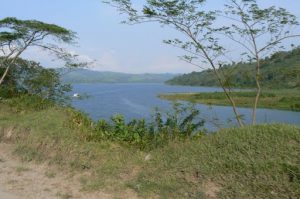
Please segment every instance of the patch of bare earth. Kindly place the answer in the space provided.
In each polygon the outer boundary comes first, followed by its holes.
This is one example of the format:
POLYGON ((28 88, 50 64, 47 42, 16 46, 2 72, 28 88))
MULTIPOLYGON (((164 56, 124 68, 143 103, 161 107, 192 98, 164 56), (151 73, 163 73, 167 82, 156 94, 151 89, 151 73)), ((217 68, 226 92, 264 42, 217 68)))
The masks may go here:
POLYGON ((204 193, 206 198, 211 199, 216 199, 217 197, 218 192, 220 191, 220 187, 219 187, 214 183, 211 181, 207 181, 209 182, 204 183, 203 188, 204 193))
MULTIPOLYGON (((83 198, 96 199, 100 199, 113 198, 113 194, 109 194, 102 192, 85 193, 81 191, 81 185, 77 177, 69 174, 69 173, 52 168, 45 164, 37 164, 20 161, 18 158, 12 155, 13 149, 13 145, 9 144, 0 143, 0 199, 49 199, 60 198, 65 199, 69 198, 79 199, 83 198)), ((128 193, 126 193, 127 197, 128 193)))

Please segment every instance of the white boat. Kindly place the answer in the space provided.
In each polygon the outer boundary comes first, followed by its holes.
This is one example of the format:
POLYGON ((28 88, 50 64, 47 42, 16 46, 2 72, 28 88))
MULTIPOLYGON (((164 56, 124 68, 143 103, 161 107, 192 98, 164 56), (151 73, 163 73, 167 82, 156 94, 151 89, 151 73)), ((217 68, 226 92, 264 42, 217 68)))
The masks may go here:
POLYGON ((77 93, 74 93, 73 96, 75 98, 77 98, 81 96, 77 93))

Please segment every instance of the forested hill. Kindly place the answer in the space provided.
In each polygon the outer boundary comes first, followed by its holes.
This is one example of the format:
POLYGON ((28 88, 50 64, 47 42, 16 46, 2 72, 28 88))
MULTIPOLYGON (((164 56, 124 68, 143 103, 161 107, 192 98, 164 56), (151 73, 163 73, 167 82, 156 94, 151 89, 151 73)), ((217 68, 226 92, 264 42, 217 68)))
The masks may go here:
MULTIPOLYGON (((263 86, 269 88, 293 88, 297 87, 300 88, 300 46, 290 51, 283 52, 278 52, 267 58, 262 61, 261 70, 261 81, 263 86)), ((250 88, 255 86, 254 71, 255 67, 255 63, 238 63, 240 64, 228 65, 223 67, 222 73, 230 76, 229 81, 233 87, 246 87, 250 88)), ((203 86, 219 86, 217 81, 212 70, 206 70, 201 72, 194 72, 175 77, 165 82, 168 84, 175 85, 203 86)))
POLYGON ((81 69, 69 72, 66 71, 62 69, 59 69, 62 75, 62 79, 64 82, 71 83, 162 83, 176 76, 174 75, 176 74, 168 74, 170 73, 162 74, 152 74, 148 73, 142 74, 132 74, 113 72, 106 72, 94 71, 86 69, 81 69))

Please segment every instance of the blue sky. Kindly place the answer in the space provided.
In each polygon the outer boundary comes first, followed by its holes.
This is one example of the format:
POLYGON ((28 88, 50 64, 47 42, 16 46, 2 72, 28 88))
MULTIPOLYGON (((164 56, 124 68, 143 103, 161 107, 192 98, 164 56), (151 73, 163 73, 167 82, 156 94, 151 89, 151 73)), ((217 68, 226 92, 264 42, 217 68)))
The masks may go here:
MULTIPOLYGON (((96 70, 125 72, 130 73, 143 73, 147 72, 154 73, 162 73, 166 72, 177 73, 185 73, 199 70, 198 68, 181 61, 177 57, 183 54, 183 52, 170 46, 163 44, 162 40, 179 36, 173 30, 166 28, 162 28, 156 24, 144 24, 133 26, 125 25, 119 23, 125 18, 118 13, 115 9, 102 3, 101 0, 9 0, 2 0, 1 7, 0 18, 9 17, 16 17, 22 19, 34 19, 63 26, 76 32, 79 38, 77 47, 69 47, 74 51, 79 54, 83 60, 97 60, 96 64, 92 68, 96 70)), ((260 0, 259 3, 263 6, 268 6, 272 5, 284 7, 296 15, 300 18, 300 0, 260 0)), ((59 64, 51 61, 46 54, 31 49, 25 56, 38 61, 47 66, 51 66, 59 64)), ((220 7, 225 1, 222 0, 214 1, 210 1, 209 6, 216 8, 220 7)), ((135 0, 136 3, 141 3, 142 1, 135 0)))

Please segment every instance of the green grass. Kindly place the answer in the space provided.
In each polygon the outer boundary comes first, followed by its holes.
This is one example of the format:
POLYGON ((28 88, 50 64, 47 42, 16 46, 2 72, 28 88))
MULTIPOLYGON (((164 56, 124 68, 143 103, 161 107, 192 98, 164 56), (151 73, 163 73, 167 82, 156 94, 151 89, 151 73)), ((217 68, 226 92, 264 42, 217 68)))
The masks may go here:
POLYGON ((252 126, 241 128, 224 129, 219 132, 205 136, 198 140, 175 141, 150 151, 142 151, 134 147, 121 145, 116 142, 106 141, 91 142, 83 139, 81 132, 70 129, 67 124, 69 117, 68 111, 62 108, 54 107, 46 110, 17 112, 5 105, 0 103, 0 142, 11 142, 16 144, 16 153, 25 160, 29 161, 46 162, 74 173, 82 173, 80 180, 84 191, 104 190, 109 193, 114 193, 116 198, 121 197, 123 192, 130 189, 142 198, 210 198, 270 198, 300 198, 300 127, 280 124, 252 126), (6 136, 9 131, 13 132, 11 137, 6 136), (92 175, 86 175, 87 171, 92 175), (145 160, 146 155, 149 159, 145 160))
MULTIPOLYGON (((291 90, 271 90, 262 92, 258 106, 260 108, 282 109, 285 110, 300 111, 300 91, 295 89, 294 90, 290 89, 291 90)), ((179 100, 188 101, 194 103, 201 103, 211 105, 220 105, 229 106, 231 105, 223 92, 212 92, 210 93, 185 93, 163 94, 159 95, 160 98, 174 101, 179 100)), ((242 91, 240 92, 233 92, 232 95, 235 101, 237 106, 242 107, 253 107, 254 102, 255 98, 255 92, 249 91, 242 91)))

